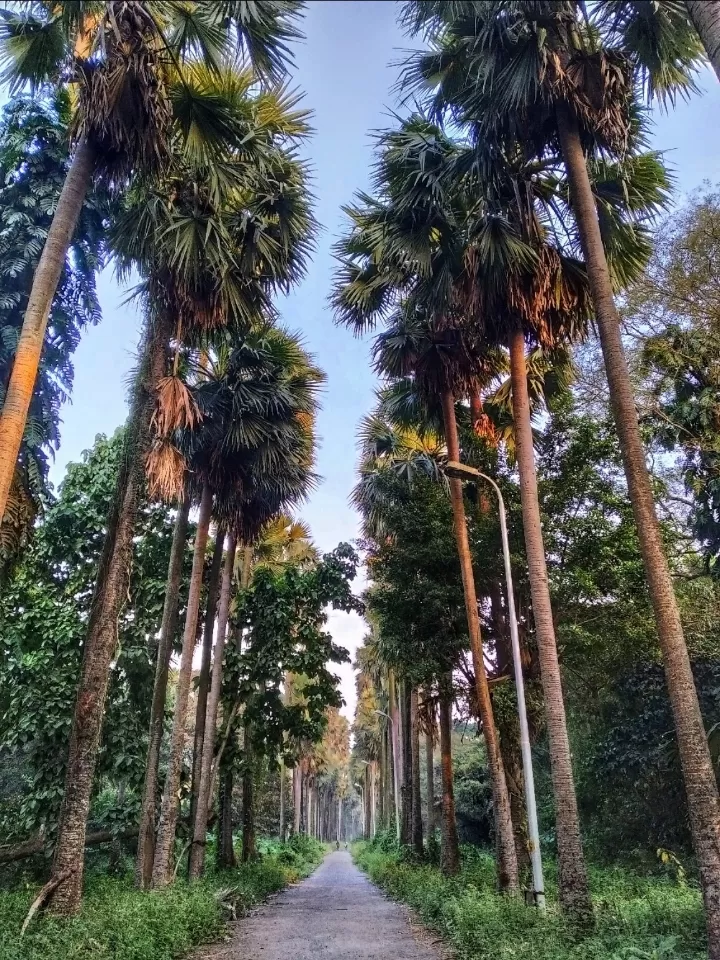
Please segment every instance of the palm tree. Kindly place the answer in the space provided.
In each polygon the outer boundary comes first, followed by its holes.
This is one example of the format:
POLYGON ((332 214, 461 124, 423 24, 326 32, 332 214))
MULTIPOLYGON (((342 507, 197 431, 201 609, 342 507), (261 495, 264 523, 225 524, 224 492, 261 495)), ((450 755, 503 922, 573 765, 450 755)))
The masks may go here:
POLYGON ((699 36, 715 72, 720 80, 720 3, 716 0, 686 0, 685 5, 691 21, 699 36))
POLYGON ((104 4, 72 1, 50 4, 25 4, 27 9, 0 11, 0 58, 5 62, 5 76, 14 91, 23 85, 68 84, 77 92, 74 125, 75 150, 36 271, 0 420, 0 521, 3 516, 36 379, 49 313, 84 200, 94 178, 102 175, 117 189, 140 171, 151 174, 165 165, 174 130, 184 131, 187 148, 206 147, 233 119, 218 99, 212 100, 184 76, 184 66, 192 59, 217 69, 225 56, 230 56, 238 41, 259 68, 275 78, 283 73, 288 40, 298 34, 293 22, 301 5, 293 0, 272 3, 272 11, 258 11, 258 4, 247 2, 209 2, 178 5, 159 2, 115 0, 104 4))
MULTIPOLYGON (((468 334, 445 322, 455 308, 455 283, 462 270, 466 197, 459 192, 443 199, 444 206, 425 192, 423 176, 415 177, 415 189, 408 190, 409 176, 402 148, 391 134, 383 140, 375 178, 382 200, 360 195, 361 206, 346 209, 354 224, 351 235, 341 244, 342 270, 337 282, 334 300, 339 319, 359 331, 389 317, 399 298, 404 297, 393 318, 395 325, 376 339, 375 355, 378 372, 395 378, 412 376, 426 399, 441 404, 448 457, 457 460, 460 455, 455 416, 455 390, 462 396, 474 391, 473 383, 485 373, 486 359, 468 334), (433 252, 428 256, 416 237, 422 233, 432 238, 433 252)), ((478 609, 460 480, 449 481, 475 677, 477 698, 487 749, 499 843, 498 878, 500 890, 518 889, 517 865, 507 789, 499 749, 482 650, 478 609)), ((430 129, 421 117, 406 122, 401 135, 423 144, 430 129)), ((437 153, 428 162, 446 162, 454 147, 435 130, 437 153)))
POLYGON ((155 848, 155 810, 160 754, 164 726, 165 706, 171 655, 179 616, 178 598, 187 544, 188 523, 191 504, 190 490, 186 486, 179 499, 169 562, 164 604, 156 657, 156 667, 152 697, 146 766, 141 807, 135 878, 137 886, 143 889, 149 887, 155 848))
POLYGON ((602 44, 602 34, 586 27, 575 2, 535 3, 508 1, 482 6, 445 3, 407 4, 410 26, 429 32, 434 49, 418 71, 425 77, 442 77, 445 86, 438 95, 461 118, 473 124, 482 138, 520 143, 528 160, 542 162, 546 168, 562 165, 567 173, 571 212, 584 258, 609 386, 611 404, 619 439, 664 662, 686 786, 693 837, 702 880, 711 958, 720 958, 720 844, 718 840, 718 792, 670 572, 661 537, 614 298, 617 279, 602 230, 602 212, 592 188, 590 165, 597 148, 607 155, 623 155, 637 128, 636 86, 643 82, 659 93, 686 88, 689 63, 679 56, 673 70, 656 57, 655 68, 630 48, 602 44), (461 17, 465 7, 476 10, 473 20, 461 17))
POLYGON ((59 912, 76 910, 80 894, 76 866, 80 856, 109 669, 116 641, 115 625, 126 591, 137 497, 153 422, 162 441, 151 452, 155 475, 172 466, 173 449, 162 440, 174 425, 193 421, 193 408, 177 372, 182 336, 197 336, 200 331, 230 322, 246 327, 268 310, 271 291, 284 288, 302 273, 313 221, 308 211, 304 169, 293 158, 288 149, 294 136, 305 132, 304 114, 294 108, 297 99, 284 93, 249 96, 252 76, 226 72, 196 78, 206 91, 214 89, 222 103, 230 103, 239 119, 233 128, 226 161, 222 163, 216 150, 204 153, 197 162, 181 151, 160 181, 140 181, 114 231, 113 243, 123 270, 136 265, 144 279, 140 289, 148 317, 131 407, 124 460, 118 479, 88 627, 66 779, 66 790, 54 867, 56 874, 73 871, 56 889, 59 912), (167 352, 174 333, 176 358, 172 376, 166 377, 167 352), (245 131, 240 149, 234 139, 241 127, 245 131))
MULTIPOLYGON (((196 539, 197 568, 201 579, 204 553, 203 530, 206 538, 212 500, 214 495, 217 520, 232 529, 224 580, 234 561, 236 539, 253 540, 261 524, 288 503, 305 494, 313 479, 311 471, 313 444, 311 425, 315 413, 317 390, 323 378, 296 338, 273 328, 246 337, 231 350, 221 349, 210 361, 194 392, 201 420, 180 439, 186 448, 188 465, 197 484, 202 486, 201 512, 196 539)), ((177 802, 197 620, 192 581, 177 687, 171 744, 161 810, 152 879, 153 886, 164 886, 168 881, 177 814, 177 802)), ((191 876, 200 875, 206 827, 212 753, 221 677, 218 666, 205 725, 208 735, 203 741, 194 829, 201 835, 191 861, 191 876)), ((229 599, 223 594, 221 615, 226 622, 229 599)))

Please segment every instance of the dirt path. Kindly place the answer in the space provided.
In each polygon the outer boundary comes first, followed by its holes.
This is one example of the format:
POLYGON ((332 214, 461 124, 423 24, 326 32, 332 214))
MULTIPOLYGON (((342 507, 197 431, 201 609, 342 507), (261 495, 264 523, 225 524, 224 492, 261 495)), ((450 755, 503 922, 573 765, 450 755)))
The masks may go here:
POLYGON ((198 959, 227 960, 439 960, 439 954, 418 939, 401 907, 385 898, 354 864, 348 852, 332 852, 313 875, 299 885, 287 890, 237 923, 232 940, 202 953, 198 959))

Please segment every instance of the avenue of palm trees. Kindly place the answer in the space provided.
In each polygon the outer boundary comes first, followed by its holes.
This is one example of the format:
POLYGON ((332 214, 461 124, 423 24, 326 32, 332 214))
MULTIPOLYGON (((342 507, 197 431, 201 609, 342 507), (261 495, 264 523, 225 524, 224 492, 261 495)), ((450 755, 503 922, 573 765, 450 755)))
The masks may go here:
MULTIPOLYGON (((563 596, 549 569, 557 557, 539 445, 572 401, 578 352, 600 345, 611 457, 617 457, 654 659, 661 664, 682 780, 682 818, 688 820, 693 874, 702 893, 709 958, 720 960, 720 803, 713 731, 703 718, 664 511, 637 396, 638 376, 620 315, 653 257, 653 230, 672 202, 672 177, 649 141, 653 109, 697 94, 697 73, 710 64, 720 78, 720 3, 547 0, 405 0, 396 8, 413 50, 398 56, 398 112, 374 138, 370 187, 347 195, 326 318, 370 342, 378 405, 359 426, 360 462, 351 501, 359 515, 368 586, 361 600, 349 591, 359 558, 346 544, 321 558, 295 512, 317 485, 317 415, 332 368, 321 370, 302 334, 285 327, 280 305, 306 277, 317 237, 312 168, 312 108, 290 84, 294 45, 302 39, 303 3, 298 0, 92 0, 15 4, 0 13, 0 59, 10 95, 31 98, 65 125, 66 162, 60 191, 26 278, 0 398, 0 514, 12 555, 0 585, 12 599, 39 562, 56 579, 73 564, 51 522, 60 500, 44 489, 45 519, 20 523, 36 415, 57 416, 45 397, 70 270, 77 267, 79 241, 96 244, 98 262, 113 264, 143 322, 126 423, 104 487, 103 515, 92 517, 94 550, 76 597, 75 671, 63 705, 68 719, 61 782, 37 766, 35 810, 24 843, 38 839, 52 858, 36 909, 67 918, 82 910, 91 820, 102 790, 114 790, 118 808, 132 795, 133 883, 143 892, 172 886, 185 862, 188 882, 236 865, 233 833, 242 809, 242 861, 258 860, 268 785, 279 772, 280 840, 291 831, 332 840, 361 793, 364 835, 383 834, 417 862, 437 858, 444 876, 457 876, 463 859, 458 830, 454 717, 463 714, 482 738, 496 891, 544 907, 544 892, 528 882, 535 798, 527 796, 512 664, 520 650, 534 760, 547 773, 542 852, 557 861, 557 908, 580 936, 596 923, 586 831, 575 748, 582 727, 568 705, 563 596), (350 759, 333 664, 348 658, 324 628, 329 609, 364 612, 370 632, 356 659, 358 701, 350 759), (117 712, 123 739, 144 724, 132 777, 107 767, 107 738, 117 712), (495 489, 515 502, 518 537, 503 569, 495 489), (121 658, 132 630, 142 631, 143 686, 121 658), (504 568, 527 586, 510 616, 504 568), (151 615, 136 576, 147 564, 155 584, 151 615), (96 236, 87 234, 88 209, 100 211, 96 236), (43 527, 56 539, 37 560, 43 527), (470 481, 447 464, 476 468, 470 481), (205 851, 216 843, 218 868, 205 851)), ((0 639, 21 624, 29 605, 21 591, 0 616, 0 639)), ((33 737, 6 746, 23 771, 33 737)), ((33 650, 52 652, 56 637, 32 637, 33 650)), ((323 439, 348 457, 347 437, 323 439)), ((2 714, 10 717, 11 694, 0 691, 2 714)))

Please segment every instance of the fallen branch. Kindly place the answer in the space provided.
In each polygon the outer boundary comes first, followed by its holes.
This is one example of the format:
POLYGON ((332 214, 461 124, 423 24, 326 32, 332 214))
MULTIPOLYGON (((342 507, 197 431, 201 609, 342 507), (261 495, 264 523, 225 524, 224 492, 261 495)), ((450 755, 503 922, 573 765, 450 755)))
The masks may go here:
MULTIPOLYGON (((11 846, 0 847, 0 864, 12 862, 28 858, 35 855, 43 853, 45 849, 45 841, 41 838, 11 846)), ((97 831, 86 835, 85 847, 95 846, 112 841, 117 838, 122 839, 131 839, 138 836, 138 828, 134 827, 116 834, 109 830, 97 831)))
POLYGON ((54 878, 53 878, 45 884, 32 904, 22 926, 20 936, 23 937, 26 930, 36 912, 40 909, 52 892, 75 872, 75 868, 64 871, 54 878))

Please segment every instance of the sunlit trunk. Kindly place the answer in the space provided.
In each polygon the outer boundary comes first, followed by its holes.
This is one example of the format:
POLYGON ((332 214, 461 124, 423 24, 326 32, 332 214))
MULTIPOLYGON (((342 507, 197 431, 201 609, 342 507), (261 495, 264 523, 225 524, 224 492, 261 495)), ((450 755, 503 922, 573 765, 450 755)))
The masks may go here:
POLYGON ((646 460, 612 287, 587 168, 576 119, 569 109, 561 105, 556 112, 561 144, 570 187, 571 200, 585 258, 610 392, 610 400, 619 441, 665 668, 665 675, 672 708, 688 802, 690 822, 703 892, 711 960, 720 960, 720 807, 716 780, 667 559, 665 555, 646 460))
POLYGON ((148 747, 141 811, 135 878, 136 885, 143 890, 150 885, 155 849, 155 811, 157 796, 160 753, 163 733, 167 686, 171 654, 179 613, 179 592, 187 541, 188 520, 191 502, 186 489, 178 508, 170 557, 162 620, 158 645, 149 732, 148 747))
MULTIPOLYGON (((66 176, 33 280, 0 416, 0 522, 4 516, 37 377, 50 312, 85 198, 90 187, 97 157, 95 149, 84 138, 78 145, 66 176)), ((53 908, 57 913, 74 912, 73 898, 56 893, 53 898, 53 908)))
MULTIPOLYGON (((454 530, 460 564, 475 681, 475 690, 488 760, 488 767, 492 788, 495 826, 498 843, 498 887, 503 892, 516 892, 519 887, 518 872, 510 804, 494 718, 483 654, 478 608, 463 498, 462 483, 459 479, 450 478, 449 483, 454 523, 454 530)), ((442 397, 444 429, 449 461, 460 462, 460 450, 455 413, 454 398, 451 391, 446 391, 442 397)))
POLYGON ((206 485, 203 490, 197 527, 182 649, 176 689, 176 697, 168 763, 163 793, 152 878, 152 886, 156 888, 165 886, 171 879, 173 850, 178 812, 178 797, 185 740, 187 711, 192 673, 192 663, 197 634, 197 626, 205 556, 212 508, 212 494, 206 485))

